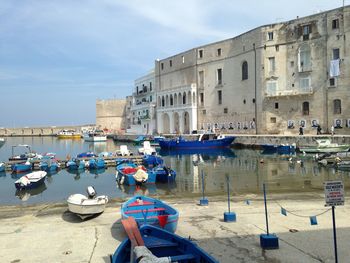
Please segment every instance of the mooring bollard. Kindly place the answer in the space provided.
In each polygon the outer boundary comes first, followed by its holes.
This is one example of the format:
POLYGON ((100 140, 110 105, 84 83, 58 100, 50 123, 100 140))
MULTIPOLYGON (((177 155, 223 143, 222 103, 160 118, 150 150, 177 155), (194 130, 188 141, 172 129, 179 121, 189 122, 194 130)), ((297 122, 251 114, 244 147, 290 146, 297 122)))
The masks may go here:
POLYGON ((275 235, 277 234, 270 234, 269 231, 268 219, 267 206, 266 196, 265 183, 263 183, 264 202, 265 208, 266 230, 267 228, 266 234, 261 234, 260 237, 260 246, 264 249, 278 249, 279 247, 279 241, 277 236, 275 235))
POLYGON ((209 202, 207 198, 205 198, 204 193, 204 174, 202 169, 201 173, 202 181, 202 199, 200 199, 200 205, 203 206, 207 206, 209 202))
POLYGON ((236 220, 236 214, 233 212, 231 212, 230 207, 230 193, 229 180, 229 176, 230 175, 226 174, 227 187, 228 201, 228 212, 224 212, 224 222, 235 222, 236 220))

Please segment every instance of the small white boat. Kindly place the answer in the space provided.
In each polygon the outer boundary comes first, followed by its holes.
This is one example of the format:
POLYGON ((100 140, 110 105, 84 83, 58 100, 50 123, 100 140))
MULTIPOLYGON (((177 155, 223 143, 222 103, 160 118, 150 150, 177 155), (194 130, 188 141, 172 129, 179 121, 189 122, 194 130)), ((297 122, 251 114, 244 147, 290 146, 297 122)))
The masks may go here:
POLYGON ((156 153, 157 153, 155 148, 151 146, 150 141, 144 141, 143 143, 143 147, 142 147, 138 149, 138 153, 142 155, 156 155, 156 153))
POLYGON ((93 130, 95 131, 90 131, 86 133, 83 134, 83 137, 84 141, 89 142, 103 142, 107 141, 107 135, 103 132, 105 131, 99 130, 93 130))
POLYGON ((316 146, 301 146, 299 147, 299 151, 307 153, 331 153, 344 152, 348 152, 350 148, 350 144, 346 144, 340 145, 336 143, 332 143, 330 139, 319 139, 321 140, 316 140, 317 144, 316 146))
POLYGON ((80 194, 74 194, 70 196, 69 197, 67 201, 68 203, 68 210, 73 213, 77 215, 83 220, 94 215, 102 213, 104 211, 105 207, 108 202, 108 197, 104 195, 98 196, 96 196, 96 192, 94 188, 92 186, 88 186, 87 189, 88 196, 87 196, 80 194))

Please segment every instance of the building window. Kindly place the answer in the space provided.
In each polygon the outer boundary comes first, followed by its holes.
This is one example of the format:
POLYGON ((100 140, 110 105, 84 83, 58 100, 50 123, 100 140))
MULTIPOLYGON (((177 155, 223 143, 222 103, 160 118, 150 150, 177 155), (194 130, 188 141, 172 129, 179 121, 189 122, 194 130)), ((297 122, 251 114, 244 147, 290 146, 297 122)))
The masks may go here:
POLYGON ((334 110, 334 114, 341 114, 341 100, 339 99, 335 99, 333 102, 334 110))
POLYGON ((222 54, 221 50, 222 51, 220 47, 218 50, 217 48, 217 56, 221 56, 221 52, 222 54))
POLYGON ((268 32, 267 37, 267 38, 269 41, 273 40, 274 35, 273 32, 268 32))
POLYGON ((186 103, 186 93, 184 93, 182 98, 184 106, 186 103))
POLYGON ((243 104, 246 104, 246 99, 244 99, 243 102, 243 104))
POLYGON ((253 98, 252 101, 253 105, 256 101, 255 98, 253 98))
POLYGON ((186 57, 182 56, 182 63, 185 63, 185 58, 186 57))
POLYGON ((218 92, 217 90, 218 98, 218 104, 222 104, 222 92, 220 89, 218 92))
POLYGON ((205 115, 206 115, 206 110, 202 110, 202 114, 205 115))
POLYGON ((198 52, 198 56, 199 58, 203 58, 203 50, 199 50, 198 52))
POLYGON ((304 45, 299 48, 299 52, 298 56, 299 60, 299 72, 308 71, 312 70, 311 69, 311 51, 308 45, 304 45))
POLYGON ((268 57, 269 63, 269 72, 274 72, 275 70, 275 57, 270 57, 269 59, 268 57))
POLYGON ((242 64, 242 80, 247 80, 248 78, 248 65, 247 61, 244 61, 242 64))
POLYGON ((331 87, 335 86, 335 78, 330 78, 329 80, 329 84, 331 87))
POLYGON ((310 90, 311 85, 310 84, 310 78, 300 78, 299 87, 300 87, 300 91, 305 92, 309 92, 310 90))
POLYGON ((204 87, 204 71, 199 71, 199 85, 200 87, 204 87))
POLYGON ((203 105, 204 103, 204 93, 200 93, 200 104, 203 105))
POLYGON ((332 20, 332 29, 336 29, 339 28, 339 19, 336 19, 332 20))
POLYGON ((269 95, 276 95, 277 91, 277 81, 267 81, 266 84, 266 93, 269 95))
POLYGON ((224 108, 224 114, 227 114, 228 112, 228 108, 224 108))
POLYGON ((309 36, 311 32, 311 26, 309 25, 304 25, 302 28, 302 32, 303 40, 309 40, 309 36))
POLYGON ((172 60, 170 60, 169 63, 170 67, 172 67, 172 60))
POLYGON ((305 115, 309 115, 309 102, 303 102, 302 105, 302 114, 305 115))
POLYGON ((222 69, 217 69, 217 83, 218 85, 222 85, 222 69))
POLYGON ((270 120, 271 123, 276 123, 277 121, 276 117, 271 117, 270 120))
POLYGON ((164 63, 161 63, 161 68, 163 71, 164 67, 164 63))
POLYGON ((275 49, 278 53, 279 49, 279 45, 276 45, 275 48, 275 49))
POLYGON ((333 60, 339 59, 340 57, 340 53, 339 48, 335 48, 334 50, 333 48, 333 60))
POLYGON ((275 102, 275 109, 278 109, 279 107, 279 103, 277 102, 275 102))

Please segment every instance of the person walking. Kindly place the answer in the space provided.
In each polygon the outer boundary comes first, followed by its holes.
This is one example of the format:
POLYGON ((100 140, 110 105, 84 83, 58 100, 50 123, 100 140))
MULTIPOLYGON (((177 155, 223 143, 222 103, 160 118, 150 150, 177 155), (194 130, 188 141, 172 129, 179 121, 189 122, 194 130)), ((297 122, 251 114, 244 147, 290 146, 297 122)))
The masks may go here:
POLYGON ((299 129, 299 135, 303 135, 304 130, 303 132, 303 126, 300 126, 299 129))
POLYGON ((320 135, 321 134, 321 130, 322 130, 320 125, 318 123, 317 128, 317 135, 320 135))

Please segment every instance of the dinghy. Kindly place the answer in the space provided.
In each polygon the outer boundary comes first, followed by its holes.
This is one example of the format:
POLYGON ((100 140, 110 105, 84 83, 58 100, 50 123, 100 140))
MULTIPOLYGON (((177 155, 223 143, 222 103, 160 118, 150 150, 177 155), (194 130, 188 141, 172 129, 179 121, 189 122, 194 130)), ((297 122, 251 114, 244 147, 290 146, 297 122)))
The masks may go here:
POLYGON ((19 179, 15 181, 15 187, 18 189, 31 189, 36 187, 43 183, 47 174, 47 172, 43 171, 36 171, 23 176, 19 179))
POLYGON ((170 232, 175 232, 177 227, 178 219, 179 215, 178 211, 174 208, 163 202, 157 199, 140 195, 138 195, 130 199, 121 205, 121 215, 123 220, 129 217, 134 217, 139 225, 147 224, 162 228, 170 232))
POLYGON ((142 226, 138 231, 135 221, 131 218, 121 221, 127 233, 129 238, 126 238, 119 246, 111 258, 111 263, 142 262, 172 262, 187 263, 191 262, 212 263, 218 263, 218 261, 211 256, 192 241, 189 239, 183 238, 177 235, 161 229, 148 225, 142 226))
POLYGON ((88 186, 87 189, 88 196, 87 196, 80 194, 74 194, 70 196, 69 197, 67 201, 68 205, 68 210, 73 213, 77 215, 83 220, 94 215, 102 213, 104 211, 105 207, 108 202, 108 197, 104 195, 98 196, 96 196, 96 192, 94 188, 92 186, 88 186))

